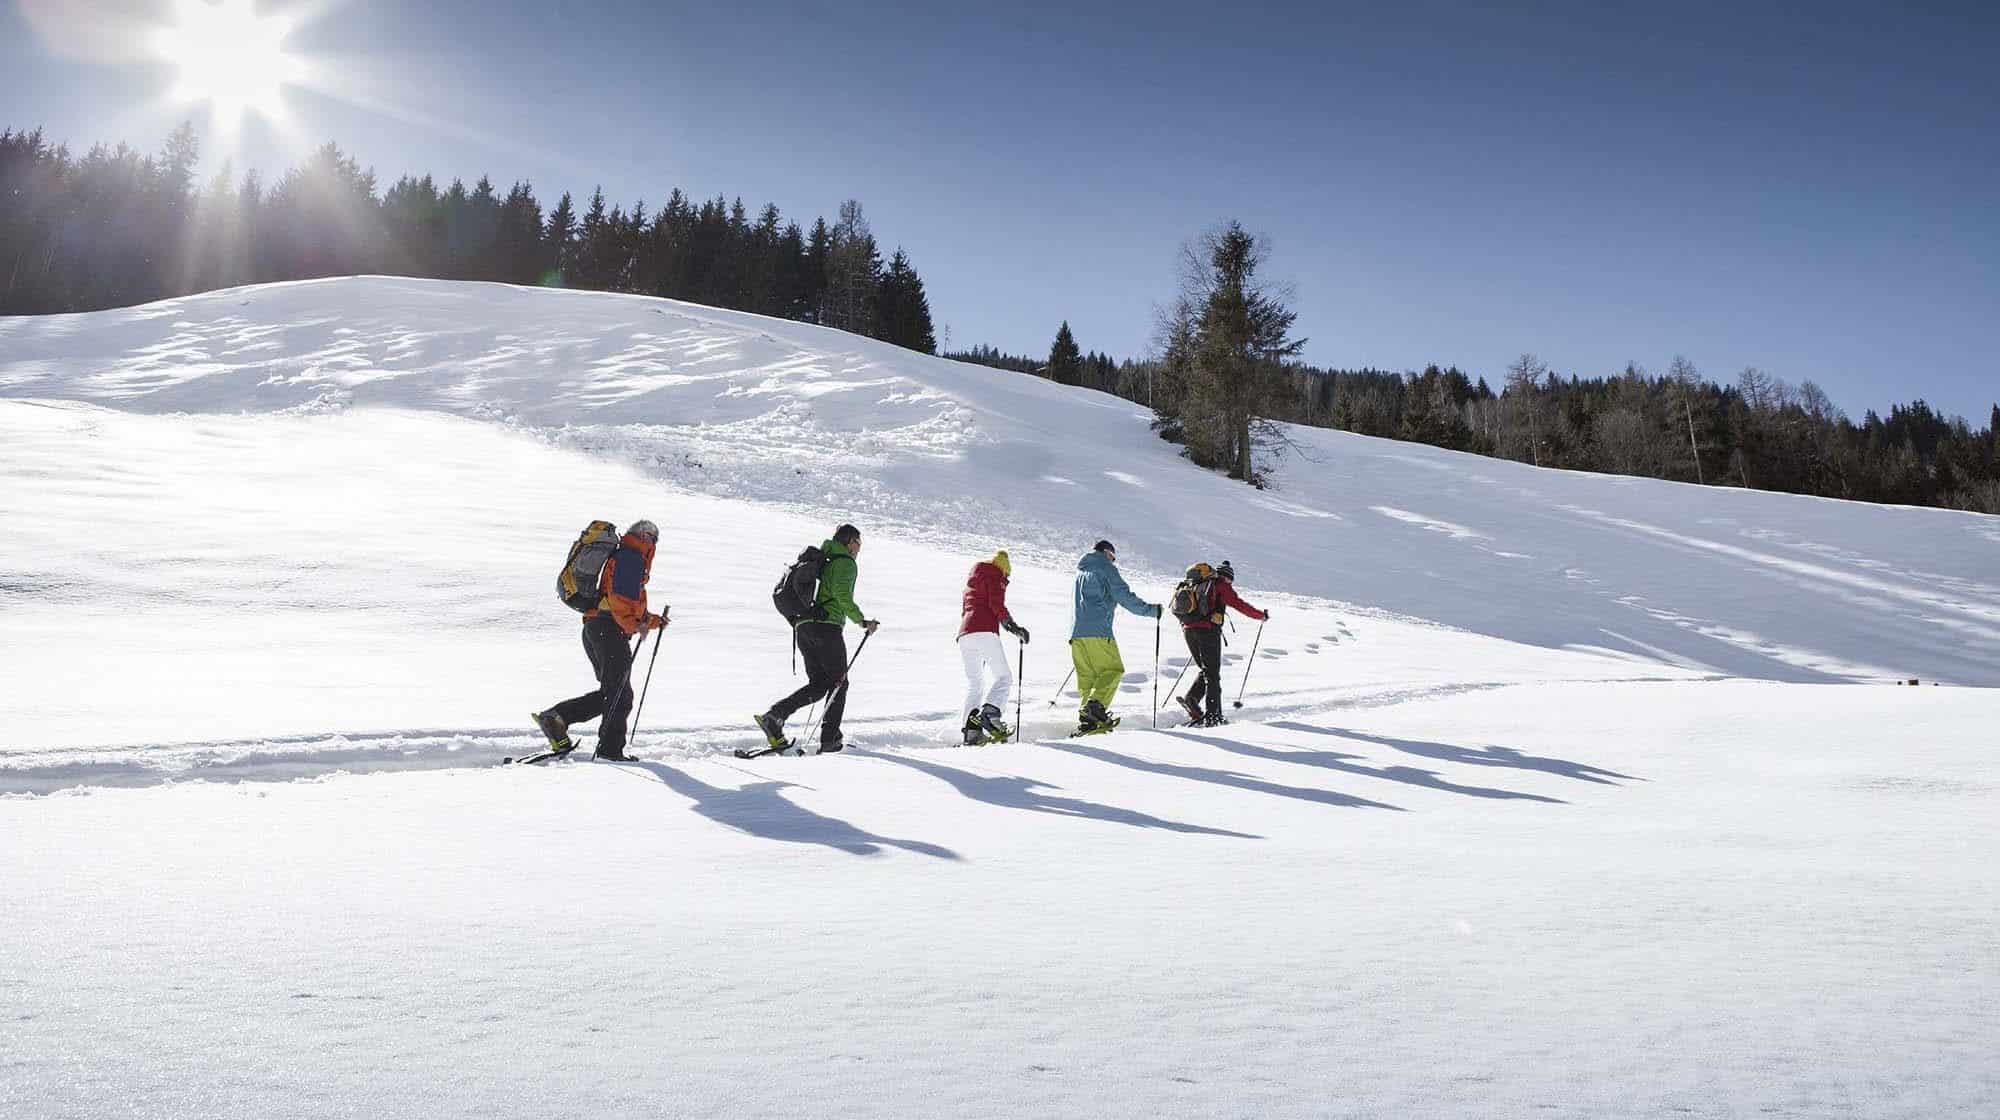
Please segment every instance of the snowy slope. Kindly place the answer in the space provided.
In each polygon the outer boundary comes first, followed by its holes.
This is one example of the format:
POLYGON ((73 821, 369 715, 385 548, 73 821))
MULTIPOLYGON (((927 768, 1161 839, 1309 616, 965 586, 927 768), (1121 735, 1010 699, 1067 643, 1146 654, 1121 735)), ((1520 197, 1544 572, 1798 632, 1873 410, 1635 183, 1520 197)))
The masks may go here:
MULTIPOLYGON (((2000 684, 2000 521, 1545 471, 1335 433, 1300 432, 1312 455, 1260 494, 1188 467, 1126 403, 791 323, 648 299, 403 280, 358 279, 238 290, 98 315, 0 321, 0 939, 16 947, 0 968, 0 1116, 405 1116, 688 1115, 1983 1116, 2000 1107, 1996 715, 1991 687, 1887 688, 1884 677, 2000 684), (1219 731, 1149 731, 1153 626, 1123 615, 1126 729, 1107 739, 1062 740, 1073 698, 1056 704, 1073 559, 1101 535, 1150 599, 1192 558, 1234 559, 1249 599, 1274 608, 1238 722, 1219 731), (664 526, 653 591, 674 613, 629 766, 492 767, 533 744, 525 712, 588 687, 573 617, 549 593, 555 554, 590 516, 664 526), (886 623, 858 666, 845 756, 736 762, 748 715, 793 684, 768 586, 795 550, 851 517, 870 534, 857 599, 886 623), (1029 627, 1026 745, 944 750, 962 690, 952 639, 965 569, 997 544, 1015 553, 1014 610, 1029 627)), ((1230 647, 1230 684, 1243 679, 1250 628, 1230 647)), ((1166 633, 1166 684, 1185 661, 1166 633)))
POLYGON ((1707 672, 1790 681, 1916 678, 1966 684, 2000 685, 2000 534, 1994 518, 1551 471, 1322 430, 1297 433, 1316 461, 1285 462, 1277 489, 1259 495, 1185 466, 1124 401, 979 367, 939 361, 842 333, 750 315, 637 297, 408 280, 354 279, 237 289, 119 312, 0 321, 0 396, 88 401, 136 412, 302 412, 392 406, 507 420, 691 492, 783 504, 825 519, 831 512, 967 550, 1002 542, 1062 568, 1098 535, 1117 540, 1125 565, 1165 575, 1197 557, 1231 554, 1249 586, 1369 605, 1534 646, 1602 648, 1707 672))

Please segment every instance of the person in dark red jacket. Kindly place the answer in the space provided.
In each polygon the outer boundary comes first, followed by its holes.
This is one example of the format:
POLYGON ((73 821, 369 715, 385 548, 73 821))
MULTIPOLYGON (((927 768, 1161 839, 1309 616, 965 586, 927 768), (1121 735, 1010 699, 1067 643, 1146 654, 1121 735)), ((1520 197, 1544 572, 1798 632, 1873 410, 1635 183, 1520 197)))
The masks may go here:
POLYGON ((1222 714, 1223 688, 1220 675, 1222 628, 1226 609, 1234 609, 1250 618, 1261 621, 1269 615, 1243 600, 1233 590, 1234 569, 1229 560, 1214 568, 1202 562, 1189 569, 1188 580, 1199 588, 1206 584, 1207 613, 1182 619, 1185 642, 1200 671, 1190 691, 1177 699, 1194 725, 1215 726, 1228 722, 1222 714))
POLYGON ((958 642, 968 683, 964 709, 967 713, 962 730, 964 745, 1004 741, 1013 731, 1000 720, 1014 684, 998 631, 1004 629, 1026 644, 1030 638, 1027 630, 1014 622, 1006 606, 1005 593, 1011 574, 1011 562, 1003 549, 990 560, 973 565, 962 599, 962 614, 958 642))

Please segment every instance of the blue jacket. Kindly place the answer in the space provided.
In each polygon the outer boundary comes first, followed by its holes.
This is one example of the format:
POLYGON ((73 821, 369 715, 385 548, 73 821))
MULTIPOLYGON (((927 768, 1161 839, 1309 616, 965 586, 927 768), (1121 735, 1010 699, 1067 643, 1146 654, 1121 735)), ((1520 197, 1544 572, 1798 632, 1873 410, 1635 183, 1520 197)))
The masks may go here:
POLYGON ((1142 600, 1131 590, 1114 564, 1102 553, 1094 551, 1079 559, 1074 587, 1072 638, 1115 638, 1113 625, 1116 606, 1122 606, 1130 612, 1147 617, 1159 617, 1159 608, 1142 600))

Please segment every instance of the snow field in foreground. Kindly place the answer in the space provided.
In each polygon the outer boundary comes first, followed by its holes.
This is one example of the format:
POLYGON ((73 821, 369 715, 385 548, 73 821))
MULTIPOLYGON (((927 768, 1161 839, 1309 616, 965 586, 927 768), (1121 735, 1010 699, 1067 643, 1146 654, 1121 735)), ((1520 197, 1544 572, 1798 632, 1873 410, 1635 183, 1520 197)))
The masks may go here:
POLYGON ((1999 1100, 1993 820, 2000 760, 1962 746, 1991 729, 1980 693, 1699 682, 1523 686, 1195 733, 1124 733, 1080 743, 864 753, 832 759, 606 764, 89 791, 0 801, 0 849, 16 855, 0 889, 12 958, 0 1112, 33 1116, 946 1115, 1972 1116, 1999 1100))

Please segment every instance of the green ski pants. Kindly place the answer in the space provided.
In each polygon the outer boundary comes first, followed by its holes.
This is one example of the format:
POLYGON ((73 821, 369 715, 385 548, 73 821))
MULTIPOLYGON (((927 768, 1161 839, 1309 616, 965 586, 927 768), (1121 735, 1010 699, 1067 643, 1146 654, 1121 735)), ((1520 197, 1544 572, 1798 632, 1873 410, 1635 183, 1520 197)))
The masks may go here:
POLYGON ((1070 643, 1080 699, 1080 713, 1094 698, 1108 711, 1124 674, 1125 667, 1115 640, 1101 637, 1073 638, 1070 643))

